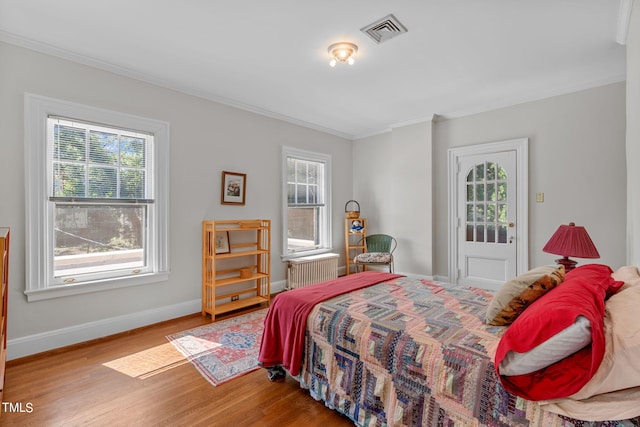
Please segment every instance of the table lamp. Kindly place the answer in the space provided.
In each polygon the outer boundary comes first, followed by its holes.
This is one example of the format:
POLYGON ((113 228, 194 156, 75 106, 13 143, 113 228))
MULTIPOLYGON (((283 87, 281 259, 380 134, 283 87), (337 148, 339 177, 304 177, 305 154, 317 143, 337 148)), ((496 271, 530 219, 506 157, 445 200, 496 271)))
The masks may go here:
POLYGON ((587 258, 599 258, 600 256, 595 246, 586 230, 583 226, 576 226, 574 222, 570 222, 569 225, 561 225, 551 237, 544 247, 543 252, 549 253, 562 256, 563 258, 555 260, 557 264, 564 265, 566 273, 575 268, 576 262, 568 257, 587 258))

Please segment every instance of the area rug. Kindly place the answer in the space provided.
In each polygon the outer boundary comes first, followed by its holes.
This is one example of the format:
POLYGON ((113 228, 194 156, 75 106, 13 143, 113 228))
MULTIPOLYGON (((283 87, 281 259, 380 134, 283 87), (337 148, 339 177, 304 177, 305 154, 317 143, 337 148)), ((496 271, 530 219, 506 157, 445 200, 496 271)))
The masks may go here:
POLYGON ((217 386, 259 368, 258 357, 267 308, 256 311, 167 336, 168 340, 179 350, 212 385, 217 386))

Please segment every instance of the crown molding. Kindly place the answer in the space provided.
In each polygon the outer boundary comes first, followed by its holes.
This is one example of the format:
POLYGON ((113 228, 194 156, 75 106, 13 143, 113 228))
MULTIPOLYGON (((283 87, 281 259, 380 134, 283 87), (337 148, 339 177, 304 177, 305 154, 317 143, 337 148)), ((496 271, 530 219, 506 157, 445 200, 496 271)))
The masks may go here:
POLYGON ((66 60, 102 70, 171 90, 256 114, 285 122, 350 140, 354 139, 353 135, 333 129, 254 106, 182 85, 178 83, 149 74, 140 72, 86 55, 77 54, 68 50, 3 31, 0 31, 0 41, 66 60))
POLYGON ((616 38, 616 42, 622 45, 626 45, 629 26, 630 20, 633 4, 633 0, 620 0, 619 12, 617 26, 616 38))

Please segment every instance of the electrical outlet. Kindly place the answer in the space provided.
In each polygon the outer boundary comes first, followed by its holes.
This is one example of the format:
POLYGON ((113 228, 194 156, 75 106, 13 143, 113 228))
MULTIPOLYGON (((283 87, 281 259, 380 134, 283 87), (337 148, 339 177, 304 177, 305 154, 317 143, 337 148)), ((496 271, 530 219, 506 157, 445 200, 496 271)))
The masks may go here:
POLYGON ((544 201, 544 193, 536 193, 536 202, 541 203, 545 202, 544 201))
POLYGON ((231 301, 235 301, 239 300, 239 296, 237 295, 235 295, 231 297, 231 301))

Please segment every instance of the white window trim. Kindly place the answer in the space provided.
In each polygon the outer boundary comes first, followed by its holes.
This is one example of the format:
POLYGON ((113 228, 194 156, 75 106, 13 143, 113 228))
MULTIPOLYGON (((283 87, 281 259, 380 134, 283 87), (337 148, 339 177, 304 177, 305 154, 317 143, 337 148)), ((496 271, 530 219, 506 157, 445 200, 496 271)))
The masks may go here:
POLYGON ((25 93, 25 187, 26 221, 25 237, 26 251, 26 279, 25 292, 28 301, 34 301, 152 283, 168 280, 169 270, 169 154, 170 150, 169 137, 169 123, 161 121, 74 103, 37 95, 25 93), (153 272, 131 276, 82 282, 63 286, 52 286, 49 282, 49 270, 46 258, 51 238, 44 229, 47 219, 47 179, 46 120, 49 115, 63 116, 96 123, 100 123, 147 132, 154 134, 154 158, 157 166, 153 184, 156 190, 157 232, 150 249, 156 251, 153 272))
POLYGON ((282 162, 281 166, 282 196, 282 252, 281 259, 284 261, 291 259, 317 254, 326 253, 332 251, 332 218, 331 202, 332 198, 331 193, 331 178, 332 174, 331 163, 331 155, 309 151, 287 146, 282 146, 282 162), (315 249, 292 254, 287 254, 288 242, 288 201, 287 196, 288 192, 287 185, 287 158, 290 156, 305 160, 324 163, 325 167, 324 176, 325 181, 324 186, 326 225, 320 240, 325 244, 322 247, 315 249))

